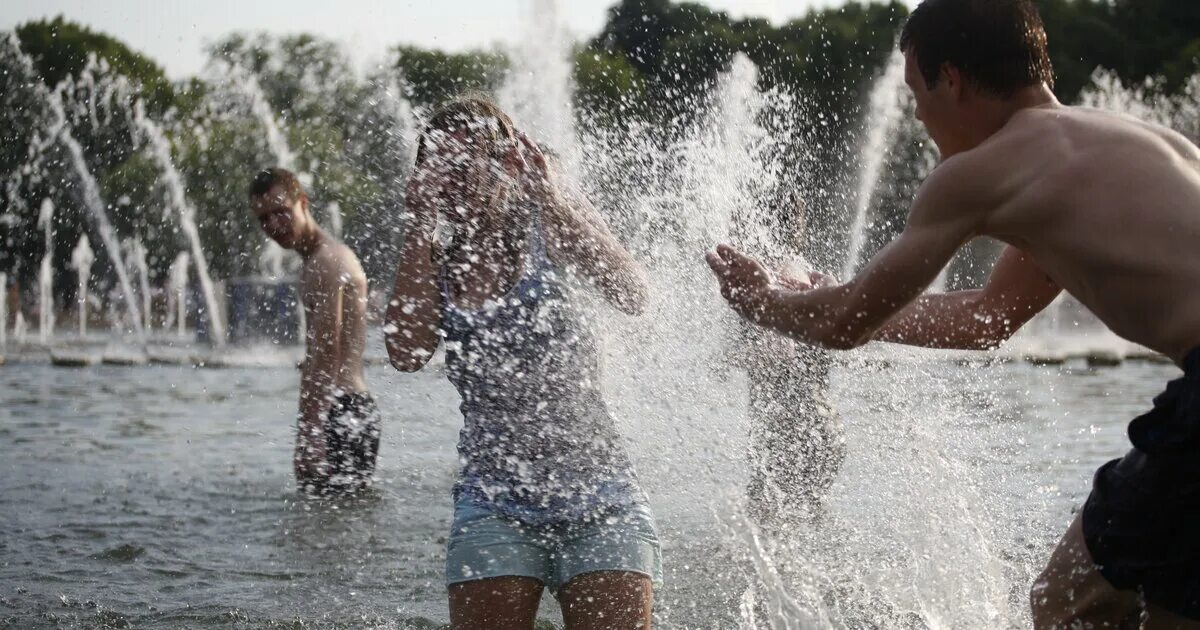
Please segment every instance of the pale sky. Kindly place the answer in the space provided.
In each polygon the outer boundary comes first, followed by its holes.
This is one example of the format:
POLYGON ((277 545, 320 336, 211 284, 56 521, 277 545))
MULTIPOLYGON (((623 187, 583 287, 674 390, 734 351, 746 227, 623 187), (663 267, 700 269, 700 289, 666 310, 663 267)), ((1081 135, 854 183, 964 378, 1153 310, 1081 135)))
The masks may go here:
MULTIPOLYGON (((339 1, 297 0, 0 0, 0 30, 8 30, 25 21, 60 15, 116 37, 160 63, 172 79, 198 74, 204 63, 203 45, 233 31, 267 31, 275 33, 312 32, 343 43, 359 64, 381 63, 391 45, 402 43, 453 50, 511 42, 519 37, 522 13, 535 3, 545 5, 553 0, 343 0, 339 1)), ((842 4, 845 0, 701 0, 705 4, 739 16, 760 15, 778 23, 806 13, 809 8, 842 4)), ((561 21, 578 40, 595 35, 604 24, 607 10, 617 0, 557 0, 561 21)))

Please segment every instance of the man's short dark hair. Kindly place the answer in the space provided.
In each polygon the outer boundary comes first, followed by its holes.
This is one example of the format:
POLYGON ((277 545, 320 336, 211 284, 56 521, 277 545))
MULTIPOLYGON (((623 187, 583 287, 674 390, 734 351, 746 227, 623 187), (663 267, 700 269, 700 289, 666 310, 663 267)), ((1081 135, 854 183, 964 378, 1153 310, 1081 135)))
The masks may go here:
POLYGON ((286 196, 287 201, 294 202, 298 200, 305 194, 301 183, 295 174, 288 170, 278 167, 274 167, 258 172, 252 180, 249 189, 250 198, 259 197, 267 194, 275 187, 281 187, 286 196))
POLYGON ((1019 89, 1044 83, 1052 87, 1054 82, 1052 65, 1047 52, 1047 39, 1041 17, 1032 0, 924 0, 912 13, 902 32, 899 45, 903 51, 913 53, 921 74, 930 90, 937 85, 943 64, 949 64, 961 71, 965 79, 983 92, 1003 98, 1010 97, 1019 89))

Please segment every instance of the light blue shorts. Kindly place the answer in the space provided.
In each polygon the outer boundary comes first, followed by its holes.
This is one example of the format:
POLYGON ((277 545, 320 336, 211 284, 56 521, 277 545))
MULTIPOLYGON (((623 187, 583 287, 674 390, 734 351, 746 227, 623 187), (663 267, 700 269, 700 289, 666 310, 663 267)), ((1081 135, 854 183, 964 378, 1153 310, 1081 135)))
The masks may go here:
POLYGON ((454 518, 447 550, 447 585, 496 577, 527 577, 539 580, 555 594, 575 576, 600 571, 636 572, 650 577, 655 588, 660 587, 662 579, 661 552, 655 523, 649 508, 640 504, 616 510, 592 522, 533 526, 499 515, 485 504, 478 503, 466 496, 455 502, 454 518))

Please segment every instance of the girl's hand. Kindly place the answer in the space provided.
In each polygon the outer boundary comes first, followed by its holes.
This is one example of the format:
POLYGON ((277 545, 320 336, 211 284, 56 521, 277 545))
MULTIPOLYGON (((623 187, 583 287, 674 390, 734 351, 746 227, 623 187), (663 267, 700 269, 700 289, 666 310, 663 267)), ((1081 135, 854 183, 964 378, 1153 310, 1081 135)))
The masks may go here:
POLYGON ((527 184, 530 195, 537 201, 544 201, 551 195, 552 187, 549 170, 546 158, 540 147, 523 132, 518 130, 516 134, 519 145, 519 152, 521 156, 521 166, 522 174, 527 184))

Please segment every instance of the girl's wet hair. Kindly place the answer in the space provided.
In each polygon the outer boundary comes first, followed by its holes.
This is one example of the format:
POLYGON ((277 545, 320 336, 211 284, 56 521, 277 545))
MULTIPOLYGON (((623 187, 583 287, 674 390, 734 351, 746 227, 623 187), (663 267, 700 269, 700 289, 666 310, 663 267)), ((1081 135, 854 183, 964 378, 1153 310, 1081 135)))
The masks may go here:
POLYGON ((420 166, 428 156, 427 140, 431 132, 438 131, 449 133, 465 131, 474 138, 481 139, 487 147, 498 155, 516 140, 515 126, 509 115, 490 99, 480 94, 468 94, 457 98, 438 109, 431 117, 419 141, 416 162, 420 166))

